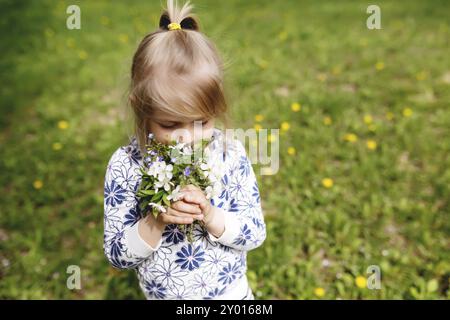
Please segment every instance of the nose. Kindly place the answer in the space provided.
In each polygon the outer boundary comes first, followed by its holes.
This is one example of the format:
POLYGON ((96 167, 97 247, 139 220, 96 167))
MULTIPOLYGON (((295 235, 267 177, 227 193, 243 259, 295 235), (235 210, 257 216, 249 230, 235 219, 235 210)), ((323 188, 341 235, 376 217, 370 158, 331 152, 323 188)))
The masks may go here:
POLYGON ((175 133, 176 138, 175 140, 180 143, 192 144, 194 140, 193 133, 191 130, 185 129, 180 129, 182 130, 177 130, 176 135, 175 133))

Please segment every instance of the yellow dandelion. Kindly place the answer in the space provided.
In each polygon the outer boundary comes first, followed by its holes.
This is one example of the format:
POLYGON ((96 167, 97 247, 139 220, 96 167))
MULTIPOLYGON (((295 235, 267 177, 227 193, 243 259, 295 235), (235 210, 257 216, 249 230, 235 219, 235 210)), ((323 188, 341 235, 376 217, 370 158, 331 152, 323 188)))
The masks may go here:
POLYGON ((260 114, 256 114, 258 115, 255 115, 255 120, 256 122, 260 122, 264 120, 264 116, 260 114))
POLYGON ((62 144, 58 142, 56 142, 52 144, 52 149, 56 151, 61 150, 62 148, 62 144))
POLYGON ((288 34, 287 31, 283 31, 279 33, 278 37, 280 41, 284 41, 288 38, 288 34))
POLYGON ((333 186, 334 182, 331 178, 326 178, 322 179, 322 185, 326 188, 331 188, 333 186))
POLYGON ((409 117, 411 116, 413 112, 411 108, 407 107, 408 108, 404 108, 402 114, 403 112, 403 116, 405 117, 409 117))
POLYGON ((297 150, 293 147, 289 147, 287 150, 288 154, 291 155, 295 155, 296 151, 297 150))
POLYGON ((317 79, 321 82, 325 82, 327 79, 327 75, 324 73, 320 73, 317 75, 317 79))
POLYGON ((358 288, 366 288, 367 284, 367 281, 365 277, 361 276, 357 276, 355 279, 355 283, 358 288))
POLYGON ((386 115, 386 119, 390 121, 394 119, 394 114, 391 112, 387 112, 386 115))
POLYGON ((385 67, 385 66, 384 62, 379 61, 379 63, 378 61, 375 65, 376 70, 380 71, 384 69, 385 67))
POLYGON ((79 51, 78 55, 81 60, 86 60, 88 56, 87 52, 83 50, 79 51))
POLYGON ((293 112, 297 112, 301 110, 301 104, 297 102, 291 104, 291 109, 293 112))
POLYGON ((325 118, 324 116, 323 123, 326 125, 331 125, 332 123, 332 118, 328 116, 326 116, 325 118))
POLYGON ((427 73, 426 71, 422 71, 416 74, 416 78, 418 81, 422 81, 426 79, 427 77, 427 73))
POLYGON ((337 75, 341 74, 341 70, 342 71, 340 66, 336 66, 332 68, 332 73, 333 75, 337 75))
POLYGON ((255 124, 254 127, 255 130, 258 131, 262 129, 262 126, 259 124, 255 124))
POLYGON ((266 69, 267 68, 269 63, 267 63, 269 62, 263 59, 259 59, 261 60, 257 61, 257 65, 262 69, 266 69))
POLYGON ((62 130, 64 130, 68 128, 69 127, 69 123, 67 121, 63 120, 62 120, 58 122, 58 128, 62 130))
POLYGON ((128 35, 126 34, 120 34, 118 37, 119 41, 124 44, 128 43, 128 35))
POLYGON ((320 298, 324 296, 325 294, 325 289, 320 287, 314 289, 314 294, 318 297, 320 298))
POLYGON ((290 129, 290 125, 289 122, 285 122, 287 121, 281 123, 281 130, 283 131, 287 131, 290 129))
POLYGON ((38 190, 42 188, 43 186, 43 182, 40 180, 35 180, 33 183, 33 187, 38 190))
POLYGON ((344 140, 350 142, 354 143, 355 142, 358 140, 358 136, 357 138, 356 134, 351 133, 347 133, 344 137, 344 140))
POLYGON ((366 143, 367 148, 370 150, 375 150, 377 148, 377 144, 376 141, 372 140, 367 140, 366 143))
POLYGON ((363 120, 366 125, 368 125, 372 123, 373 121, 373 119, 371 115, 370 114, 366 114, 365 116, 364 114, 363 120))

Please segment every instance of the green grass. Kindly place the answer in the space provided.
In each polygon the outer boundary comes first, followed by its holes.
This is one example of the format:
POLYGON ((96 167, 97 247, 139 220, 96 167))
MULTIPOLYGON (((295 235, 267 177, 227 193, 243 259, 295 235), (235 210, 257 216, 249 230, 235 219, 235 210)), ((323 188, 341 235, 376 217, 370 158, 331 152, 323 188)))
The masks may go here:
MULTIPOLYGON (((256 113, 264 116, 261 125, 265 128, 278 128, 286 120, 291 128, 281 135, 279 172, 272 176, 258 176, 268 235, 263 246, 248 254, 249 278, 257 299, 313 299, 316 287, 325 289, 324 299, 400 299, 449 298, 449 160, 450 94, 449 25, 446 1, 408 1, 408 5, 392 1, 378 1, 382 11, 382 30, 368 30, 365 25, 367 1, 229 1, 197 1, 195 5, 204 30, 216 43, 227 62, 227 78, 235 127, 254 127, 256 113), (368 265, 380 265, 382 274, 382 290, 360 289, 355 284, 356 276, 365 276, 368 265), (374 140, 378 146, 373 150, 367 149, 366 140, 374 140), (331 189, 322 185, 324 177, 334 180, 331 189), (302 104, 299 112, 290 111, 293 101, 302 104), (358 137, 354 143, 344 140, 349 132, 358 137), (364 115, 372 115, 372 124, 363 122, 364 115), (296 148, 296 155, 287 154, 288 147, 296 148), (324 117, 331 118, 331 124, 324 124, 324 117), (413 111, 410 116, 404 116, 405 109, 413 111)), ((27 298, 44 299, 143 298, 132 271, 116 271, 107 262, 102 249, 103 219, 103 180, 107 162, 113 151, 125 143, 132 124, 124 103, 132 54, 141 38, 156 27, 160 11, 160 1, 109 2, 105 1, 23 1, 1 0, 1 38, 0 171, 0 298, 27 298), (82 30, 66 30, 66 6, 79 3, 82 13, 82 30), (82 273, 82 290, 66 289, 66 267, 72 264, 79 265, 82 273), (60 120, 68 121, 68 128, 62 131, 58 126, 60 120), (42 181, 42 188, 36 189, 32 183, 42 181), (54 143, 61 143, 62 149, 53 150, 54 143)))

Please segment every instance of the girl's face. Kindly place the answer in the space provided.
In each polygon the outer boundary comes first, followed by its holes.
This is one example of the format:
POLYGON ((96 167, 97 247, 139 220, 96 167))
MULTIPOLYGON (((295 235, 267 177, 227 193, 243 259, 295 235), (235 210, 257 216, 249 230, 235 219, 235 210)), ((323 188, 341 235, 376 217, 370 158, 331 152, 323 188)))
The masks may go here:
POLYGON ((148 127, 151 133, 153 133, 156 140, 161 143, 167 144, 174 140, 180 142, 191 144, 199 141, 202 139, 210 139, 213 132, 215 122, 214 118, 200 118, 193 121, 188 121, 175 118, 174 116, 165 114, 160 111, 154 111, 152 118, 148 120, 148 127))

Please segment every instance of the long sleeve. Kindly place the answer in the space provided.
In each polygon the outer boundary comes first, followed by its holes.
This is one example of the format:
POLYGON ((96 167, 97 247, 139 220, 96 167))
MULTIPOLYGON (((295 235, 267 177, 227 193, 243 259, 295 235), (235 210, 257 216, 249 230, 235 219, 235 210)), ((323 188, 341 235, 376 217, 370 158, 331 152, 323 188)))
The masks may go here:
POLYGON ((161 244, 161 240, 154 249, 144 241, 140 236, 138 230, 138 225, 142 216, 138 205, 138 201, 135 194, 140 181, 139 166, 140 155, 130 149, 122 147, 114 153, 109 161, 106 172, 104 184, 104 251, 107 258, 114 267, 122 269, 135 268, 143 261, 149 258, 153 252, 157 250, 161 244))
POLYGON ((228 172, 222 179, 224 190, 219 198, 229 201, 228 210, 224 209, 225 228, 224 232, 218 239, 211 234, 209 234, 210 239, 238 250, 248 251, 256 248, 262 244, 266 237, 266 229, 260 201, 259 189, 253 168, 244 147, 240 141, 236 140, 234 145, 235 151, 231 168, 228 172))

